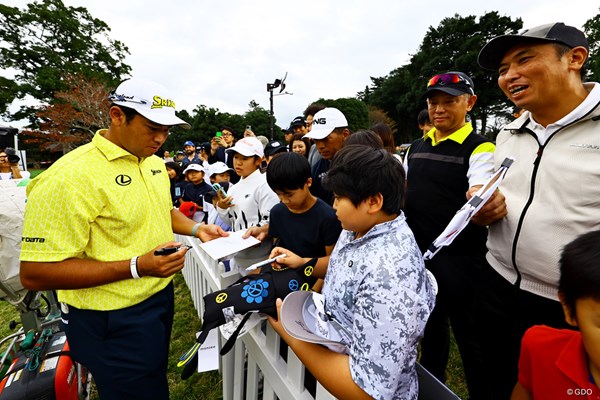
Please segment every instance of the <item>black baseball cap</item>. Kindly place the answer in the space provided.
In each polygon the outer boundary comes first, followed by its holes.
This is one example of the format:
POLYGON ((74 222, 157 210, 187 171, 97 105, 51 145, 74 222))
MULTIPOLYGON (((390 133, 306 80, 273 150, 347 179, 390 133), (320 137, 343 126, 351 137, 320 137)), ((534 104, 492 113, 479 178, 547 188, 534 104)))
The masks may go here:
POLYGON ((285 152, 289 149, 287 143, 276 140, 268 143, 267 144, 264 149, 264 153, 265 157, 271 156, 280 152, 285 152))
POLYGON ((441 91, 452 96, 459 96, 465 94, 474 95, 474 84, 471 78, 466 74, 462 72, 451 71, 433 76, 428 82, 426 90, 422 96, 422 99, 428 99, 434 91, 441 91))
POLYGON ((500 63, 506 52, 514 46, 521 43, 528 42, 555 43, 560 43, 572 48, 581 46, 586 48, 589 52, 589 42, 582 31, 574 27, 566 25, 561 22, 541 25, 530 29, 526 29, 517 34, 499 36, 489 41, 481 50, 478 56, 478 62, 480 66, 486 69, 494 70, 498 69, 500 63))
POLYGON ((297 116, 291 121, 290 126, 290 130, 295 126, 305 126, 306 124, 305 118, 302 116, 297 116))

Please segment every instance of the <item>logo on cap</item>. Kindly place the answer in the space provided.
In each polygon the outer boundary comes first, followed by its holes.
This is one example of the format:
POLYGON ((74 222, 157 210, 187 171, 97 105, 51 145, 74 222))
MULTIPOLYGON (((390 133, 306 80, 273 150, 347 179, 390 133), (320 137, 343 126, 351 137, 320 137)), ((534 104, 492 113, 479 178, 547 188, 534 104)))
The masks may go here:
POLYGON ((158 96, 154 96, 153 98, 153 102, 151 106, 152 109, 166 107, 175 108, 175 103, 173 100, 167 99, 163 99, 162 97, 158 96))

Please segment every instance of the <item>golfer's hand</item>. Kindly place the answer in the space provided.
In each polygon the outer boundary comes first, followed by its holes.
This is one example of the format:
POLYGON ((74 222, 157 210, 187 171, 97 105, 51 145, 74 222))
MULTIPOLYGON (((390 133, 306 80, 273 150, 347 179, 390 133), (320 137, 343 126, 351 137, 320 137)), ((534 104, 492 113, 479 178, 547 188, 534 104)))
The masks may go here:
POLYGON ((178 247, 182 246, 182 242, 168 242, 158 246, 149 252, 139 257, 137 262, 138 272, 141 277, 150 276, 164 278, 171 276, 179 271, 183 268, 185 260, 185 255, 188 249, 187 246, 174 253, 166 255, 154 255, 155 251, 165 247, 178 247))

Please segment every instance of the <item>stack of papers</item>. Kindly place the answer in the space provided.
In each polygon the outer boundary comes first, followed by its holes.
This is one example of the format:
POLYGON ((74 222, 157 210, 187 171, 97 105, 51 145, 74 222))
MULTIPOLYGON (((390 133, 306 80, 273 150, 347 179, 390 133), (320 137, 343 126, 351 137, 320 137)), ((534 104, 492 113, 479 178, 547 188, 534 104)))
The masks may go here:
POLYGON ((239 231, 235 232, 229 232, 229 236, 216 239, 206 242, 200 244, 200 246, 209 256, 215 260, 218 260, 253 246, 262 243, 257 239, 251 236, 251 237, 244 239, 242 237, 246 231, 239 231))

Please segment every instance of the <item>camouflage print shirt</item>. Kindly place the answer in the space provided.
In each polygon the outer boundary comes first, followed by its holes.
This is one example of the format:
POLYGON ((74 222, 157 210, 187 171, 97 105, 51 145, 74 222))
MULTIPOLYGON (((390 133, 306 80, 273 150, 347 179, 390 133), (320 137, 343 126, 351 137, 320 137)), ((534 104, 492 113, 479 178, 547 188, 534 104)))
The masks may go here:
POLYGON ((435 296, 430 282, 426 274, 423 259, 412 233, 402 214, 395 219, 375 226, 361 238, 354 239, 356 233, 344 230, 332 252, 323 290, 327 309, 351 335, 349 362, 352 377, 355 383, 375 399, 418 399, 418 386, 416 369, 417 345, 435 302, 435 296))

